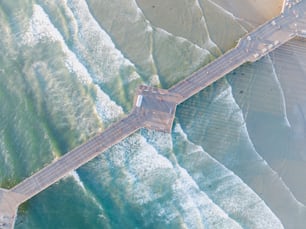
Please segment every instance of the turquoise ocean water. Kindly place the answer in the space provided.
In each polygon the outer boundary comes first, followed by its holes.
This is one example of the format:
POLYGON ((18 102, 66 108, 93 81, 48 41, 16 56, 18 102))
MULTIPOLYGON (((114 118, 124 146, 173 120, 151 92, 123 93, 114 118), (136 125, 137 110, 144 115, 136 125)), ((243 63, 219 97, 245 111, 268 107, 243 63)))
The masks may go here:
MULTIPOLYGON (((168 134, 142 129, 27 202, 19 210, 15 228, 20 229, 145 228, 276 228, 302 228, 306 224, 306 183, 304 177, 306 173, 306 99, 305 56, 306 46, 303 40, 296 39, 254 64, 245 64, 227 76, 188 100, 178 107, 172 133, 168 134)), ((0 1, 0 183, 2 188, 10 188, 36 171, 85 141, 121 118, 131 110, 135 90, 141 84, 168 88, 217 57, 236 44, 239 38, 256 25, 234 13, 220 0, 198 0, 157 1, 147 2, 143 0, 57 0, 51 1, 33 0, 0 1)))

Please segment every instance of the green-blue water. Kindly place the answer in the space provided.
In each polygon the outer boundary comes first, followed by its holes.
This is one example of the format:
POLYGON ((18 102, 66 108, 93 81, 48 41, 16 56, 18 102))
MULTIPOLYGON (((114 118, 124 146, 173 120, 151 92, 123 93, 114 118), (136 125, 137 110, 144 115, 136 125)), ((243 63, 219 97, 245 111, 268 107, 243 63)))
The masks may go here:
MULTIPOLYGON (((305 172, 306 101, 304 94, 305 84, 305 43, 300 40, 295 40, 254 64, 246 64, 190 99, 178 107, 172 133, 168 134, 142 129, 27 202, 19 210, 15 227, 24 229, 131 228, 302 228, 305 223, 305 198, 306 182, 302 179, 305 172), (293 80, 288 81, 288 73, 293 80)), ((211 61, 233 46, 242 35, 246 33, 250 22, 231 14, 219 1, 198 0, 163 1, 121 0, 104 1, 87 0, 39 1, 16 0, 12 1, 0 1, 0 164, 0 183, 3 188, 11 187, 113 123, 131 110, 135 89, 142 84, 167 88, 211 61)))

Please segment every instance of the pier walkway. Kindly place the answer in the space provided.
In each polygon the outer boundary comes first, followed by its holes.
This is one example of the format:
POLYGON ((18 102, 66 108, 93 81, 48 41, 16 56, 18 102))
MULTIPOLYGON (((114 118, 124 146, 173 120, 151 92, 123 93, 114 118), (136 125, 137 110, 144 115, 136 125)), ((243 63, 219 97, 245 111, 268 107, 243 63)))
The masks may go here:
POLYGON ((130 135, 141 128, 148 128, 160 131, 171 132, 173 120, 175 116, 176 106, 189 98, 241 65, 246 62, 254 62, 296 36, 306 37, 306 0, 300 2, 291 0, 286 0, 283 7, 283 12, 277 17, 269 21, 245 36, 239 41, 237 46, 209 64, 167 90, 141 86, 136 92, 133 110, 129 115, 94 137, 87 142, 69 152, 9 190, 0 189, 0 229, 4 229, 13 228, 18 206, 53 184, 73 170, 77 169, 101 153, 130 135))

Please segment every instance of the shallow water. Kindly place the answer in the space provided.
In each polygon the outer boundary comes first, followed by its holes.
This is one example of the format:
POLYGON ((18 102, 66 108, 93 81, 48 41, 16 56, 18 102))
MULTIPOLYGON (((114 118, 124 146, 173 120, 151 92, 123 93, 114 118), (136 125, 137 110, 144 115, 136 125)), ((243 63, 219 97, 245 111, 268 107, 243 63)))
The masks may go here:
MULTIPOLYGON (((227 228, 301 228, 306 224, 305 199, 306 184, 303 179, 306 169, 306 145, 305 48, 304 41, 294 40, 283 46, 256 63, 244 65, 182 104, 178 107, 172 133, 168 134, 142 129, 27 202, 19 210, 16 228, 227 228)), ((174 1, 112 0, 95 0, 35 1, 17 0, 13 2, 0 2, 0 49, 2 54, 0 58, 0 162, 0 179, 1 187, 9 188, 113 123, 131 110, 135 89, 142 84, 168 88, 234 46, 240 37, 261 23, 278 14, 282 1, 244 1, 236 0, 230 5, 224 0, 179 0, 174 1)))

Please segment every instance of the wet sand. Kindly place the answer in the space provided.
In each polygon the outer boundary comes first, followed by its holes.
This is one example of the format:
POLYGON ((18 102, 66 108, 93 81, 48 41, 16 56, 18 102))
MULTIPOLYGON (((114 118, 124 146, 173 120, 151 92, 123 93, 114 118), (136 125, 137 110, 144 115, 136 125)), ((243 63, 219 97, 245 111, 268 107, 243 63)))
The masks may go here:
MULTIPOLYGON (((244 110, 251 116, 247 120, 251 138, 258 152, 277 173, 275 179, 282 178, 296 199, 304 203, 306 185, 300 179, 300 174, 306 174, 306 170, 301 159, 306 156, 303 150, 305 139, 305 128, 301 128, 299 136, 294 140, 290 134, 284 115, 288 112, 289 122, 297 122, 293 115, 297 108, 292 110, 293 105, 283 103, 293 99, 289 92, 285 92, 285 101, 281 101, 282 91, 289 87, 291 91, 298 86, 297 80, 279 79, 282 85, 278 85, 278 79, 271 77, 276 73, 271 60, 267 58, 252 68, 246 67, 246 72, 239 72, 256 78, 254 82, 251 78, 245 85, 237 80, 234 90, 240 88, 239 93, 244 94, 248 85, 252 87, 252 94, 244 95, 249 107, 244 110)), ((183 37, 202 47, 206 43, 199 39, 197 29, 202 28, 207 31, 204 36, 208 36, 223 52, 235 45, 235 41, 247 31, 261 24, 279 14, 283 2, 279 0, 271 1, 247 1, 235 0, 230 3, 224 0, 213 1, 230 12, 225 11, 212 2, 203 0, 193 6, 188 5, 185 1, 177 1, 175 8, 171 2, 157 1, 149 2, 142 0, 137 0, 138 5, 152 24, 171 32, 175 35, 183 37), (184 12, 184 17, 179 17, 178 12, 184 12), (195 20, 203 16, 204 20, 195 20)), ((284 200, 288 198, 287 191, 278 185, 269 183, 269 179, 254 176, 250 185, 261 196, 274 206, 273 210, 277 213, 281 212, 283 223, 287 225, 292 223, 291 212, 296 207, 294 203, 288 203, 287 210, 281 204, 277 205, 280 199, 284 200)), ((305 121, 304 109, 298 108, 299 119, 305 121)), ((292 74, 292 68, 287 67, 288 71, 281 74, 287 77, 292 74)), ((278 66, 282 66, 289 56, 279 61, 278 66)), ((300 91, 294 95, 300 97, 304 94, 300 91)), ((299 121, 295 127, 306 125, 299 121)), ((302 102, 295 99, 295 104, 302 102)), ((277 55, 282 55, 282 51, 280 51, 277 55)), ((240 79, 246 78, 242 74, 240 79)), ((299 85, 306 85, 305 82, 299 85)))
POLYGON ((174 5, 172 1, 152 0, 154 1, 135 0, 149 21, 156 26, 164 29, 178 36, 183 37, 204 48, 207 48, 206 44, 209 38, 224 52, 234 46, 240 37, 257 26, 278 15, 282 7, 282 0, 276 0, 270 1, 262 0, 258 1, 250 0, 236 0, 229 2, 225 0, 201 0, 192 2, 184 0, 175 1, 174 5))
POLYGON ((250 23, 254 26, 257 26, 274 17, 278 15, 280 12, 282 8, 283 0, 234 0, 230 1, 224 0, 214 0, 214 2, 215 2, 224 8, 231 12, 237 17, 245 20, 250 23))

